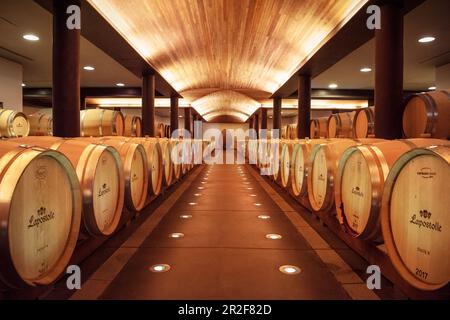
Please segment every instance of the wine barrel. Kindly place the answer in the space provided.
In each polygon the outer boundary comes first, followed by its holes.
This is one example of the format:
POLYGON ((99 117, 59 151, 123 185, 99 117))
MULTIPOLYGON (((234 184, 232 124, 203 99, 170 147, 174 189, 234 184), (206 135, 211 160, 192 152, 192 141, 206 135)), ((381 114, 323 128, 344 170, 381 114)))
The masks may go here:
POLYGON ((155 125, 155 132, 156 130, 155 134, 157 138, 164 138, 165 136, 165 125, 162 123, 157 123, 159 124, 155 125))
POLYGON ((280 172, 281 164, 281 152, 284 145, 287 141, 286 139, 272 139, 267 141, 266 149, 267 151, 267 164, 263 167, 269 171, 267 173, 272 180, 281 186, 281 176, 280 172))
POLYGON ((250 139, 248 142, 247 148, 248 150, 248 158, 249 164, 257 165, 258 161, 258 141, 255 139, 250 139))
POLYGON ((450 254, 448 247, 450 240, 450 216, 449 212, 450 204, 450 146, 434 146, 433 147, 413 149, 402 155, 394 164, 386 180, 382 201, 381 214, 381 226, 386 248, 393 265, 406 282, 417 288, 423 290, 435 290, 447 285, 450 279, 450 254))
POLYGON ((311 151, 310 162, 308 168, 307 186, 308 190, 308 197, 310 205, 313 211, 329 211, 334 205, 334 182, 339 161, 342 154, 347 148, 362 143, 369 143, 381 140, 377 139, 363 139, 359 140, 347 139, 336 139, 329 142, 316 145, 311 151))
POLYGON ((56 150, 62 153, 69 159, 76 171, 82 192, 83 224, 84 231, 93 236, 106 236, 110 235, 117 229, 122 213, 124 202, 124 176, 120 156, 115 148, 88 141, 88 139, 63 139, 55 137, 28 137, 14 140, 21 143, 49 148, 56 150))
POLYGON ((312 140, 309 139, 305 140, 298 140, 294 143, 292 148, 291 165, 291 170, 290 174, 291 178, 291 192, 294 197, 302 197, 306 196, 307 192, 307 170, 309 163, 311 149, 318 144, 324 143, 332 140, 320 139, 316 139, 312 140))
POLYGON ((0 109, 0 137, 23 137, 28 136, 30 128, 29 123, 26 116, 21 112, 5 109, 0 109))
POLYGON ((327 138, 328 136, 328 117, 320 117, 322 118, 311 119, 310 122, 310 137, 311 139, 318 138, 327 138))
POLYGON ((287 139, 288 131, 288 126, 282 126, 281 131, 281 139, 287 139))
POLYGON ((163 168, 162 150, 157 138, 134 138, 129 141, 131 142, 138 143, 142 145, 145 149, 148 163, 147 162, 148 171, 149 169, 148 175, 149 179, 148 180, 149 184, 148 189, 150 195, 156 196, 160 194, 162 188, 163 176, 164 175, 163 168))
POLYGON ((281 186, 288 189, 290 187, 291 181, 291 177, 290 172, 291 174, 292 156, 293 148, 295 144, 295 142, 291 140, 287 140, 289 141, 284 141, 281 148, 280 157, 280 182, 281 186))
POLYGON ((375 132, 375 107, 370 107, 368 108, 358 109, 355 113, 353 121, 353 137, 358 138, 366 138, 370 136, 374 136, 375 132))
POLYGON ((329 117, 327 126, 328 128, 328 133, 327 138, 352 138, 353 134, 353 119, 356 112, 344 112, 342 113, 333 114, 329 117))
POLYGON ((48 285, 55 281, 65 269, 75 248, 79 232, 81 217, 81 191, 75 171, 70 162, 64 155, 57 151, 22 145, 12 142, 0 141, 0 199, 0 262, 0 286, 12 288, 19 288, 40 285, 48 285))
POLYGON ((174 183, 174 173, 173 164, 171 159, 172 149, 172 143, 166 138, 159 138, 158 141, 161 147, 162 151, 163 167, 164 171, 163 180, 164 186, 168 187, 174 183))
POLYGON ((122 162, 125 181, 125 201, 127 208, 131 211, 136 212, 142 210, 146 202, 148 189, 149 180, 148 171, 149 173, 148 161, 144 147, 139 143, 128 141, 129 139, 121 137, 107 137, 102 139, 102 143, 117 149, 120 155, 122 162))
POLYGON ((29 135, 32 136, 53 136, 53 122, 52 109, 43 109, 27 116, 29 121, 30 128, 29 135))
POLYGON ((123 135, 125 136, 132 137, 141 137, 142 135, 142 127, 141 118, 137 116, 126 115, 124 121, 124 131, 123 135))
POLYGON ((404 135, 408 138, 433 137, 433 138, 450 139, 450 91, 442 90, 412 95, 407 99, 403 115, 403 129, 404 135))
POLYGON ((434 145, 450 144, 447 140, 429 139, 412 139, 408 140, 400 140, 379 142, 367 145, 354 146, 347 149, 340 158, 339 165, 336 176, 335 189, 335 202, 337 215, 347 233, 362 240, 371 241, 380 243, 383 241, 379 221, 379 210, 381 206, 381 198, 384 187, 384 182, 394 162, 403 154, 412 148, 434 145))
POLYGON ((172 184, 174 183, 181 178, 182 173, 183 161, 183 145, 182 140, 178 139, 170 139, 172 148, 171 151, 171 160, 173 168, 174 175, 174 179, 172 180, 172 184))
POLYGON ((86 110, 82 110, 80 118, 81 124, 81 136, 86 137, 116 136, 122 136, 124 132, 124 119, 122 114, 120 111, 116 111, 104 109, 88 109, 86 110))
POLYGON ((288 124, 286 128, 286 139, 297 139, 297 124, 288 124))
POLYGON ((165 125, 164 129, 165 131, 164 136, 170 139, 171 137, 171 126, 169 125, 165 125))

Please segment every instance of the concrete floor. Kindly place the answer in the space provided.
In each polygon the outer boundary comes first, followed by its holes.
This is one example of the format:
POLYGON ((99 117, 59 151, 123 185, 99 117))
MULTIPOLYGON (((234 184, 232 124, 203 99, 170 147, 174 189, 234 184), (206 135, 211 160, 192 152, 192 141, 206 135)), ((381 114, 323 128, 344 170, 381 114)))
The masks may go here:
POLYGON ((186 300, 207 299, 260 300, 277 299, 378 299, 377 295, 367 289, 363 277, 355 273, 341 258, 340 251, 351 256, 350 260, 362 264, 342 242, 327 236, 323 238, 299 215, 298 208, 294 209, 282 201, 280 196, 248 165, 212 165, 198 168, 153 212, 137 225, 131 225, 118 233, 81 265, 84 275, 82 290, 67 293, 62 283, 46 298, 55 299, 172 299, 186 300), (279 266, 294 265, 301 269, 300 274, 289 275, 279 272, 279 266), (158 264, 167 264, 171 267, 169 271, 161 273, 152 272, 149 268, 158 264), (283 238, 276 240, 266 239, 266 234, 279 234, 283 238), (175 239, 168 236, 173 233, 183 233, 184 237, 175 239), (269 215, 270 219, 259 219, 259 215, 269 215), (182 219, 180 215, 189 215, 189 219, 182 219))

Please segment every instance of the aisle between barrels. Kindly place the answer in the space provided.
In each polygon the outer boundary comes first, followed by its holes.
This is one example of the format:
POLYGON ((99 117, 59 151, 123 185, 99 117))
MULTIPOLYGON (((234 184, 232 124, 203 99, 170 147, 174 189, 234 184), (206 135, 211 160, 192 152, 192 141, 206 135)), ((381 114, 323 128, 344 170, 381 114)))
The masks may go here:
POLYGON ((233 299, 350 299, 350 295, 308 242, 300 233, 251 172, 249 166, 227 165, 204 166, 201 172, 184 191, 177 200, 170 204, 164 203, 169 209, 141 242, 126 241, 118 251, 129 252, 121 258, 126 260, 121 267, 105 267, 103 272, 97 272, 88 280, 103 288, 94 294, 89 293, 89 285, 74 295, 74 299, 233 299), (280 271, 281 266, 293 266, 284 269, 280 271))

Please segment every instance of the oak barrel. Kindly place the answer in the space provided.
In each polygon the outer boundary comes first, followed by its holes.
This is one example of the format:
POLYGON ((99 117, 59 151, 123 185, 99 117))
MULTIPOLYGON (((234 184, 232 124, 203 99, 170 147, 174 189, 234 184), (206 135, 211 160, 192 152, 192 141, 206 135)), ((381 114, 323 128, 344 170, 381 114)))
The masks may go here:
POLYGON ((450 216, 449 212, 450 204, 450 146, 434 146, 433 147, 413 149, 403 154, 393 165, 385 183, 381 211, 381 223, 383 236, 389 256, 394 266, 401 276, 411 285, 422 290, 436 290, 448 284, 450 277, 450 253, 448 247, 450 240, 450 216))
POLYGON ((165 125, 162 123, 157 123, 159 124, 155 125, 156 129, 155 127, 155 133, 156 137, 160 138, 164 138, 165 136, 165 125))
POLYGON ((341 155, 348 147, 363 143, 369 143, 377 141, 376 139, 363 139, 359 140, 347 139, 337 139, 321 144, 315 145, 311 151, 310 162, 308 168, 307 186, 308 190, 308 197, 310 205, 313 211, 329 211, 334 205, 334 180, 341 155))
POLYGON ((320 138, 327 138, 328 136, 328 117, 320 117, 322 118, 311 119, 310 122, 310 137, 311 139, 320 138))
POLYGON ((137 116, 127 115, 126 115, 124 119, 124 131, 123 135, 129 137, 141 137, 142 135, 142 123, 141 118, 137 116))
POLYGON ((450 139, 450 94, 448 90, 442 90, 416 94, 411 96, 407 99, 403 115, 403 132, 407 138, 434 137, 432 138, 446 139, 450 139))
POLYGON ((164 186, 168 187, 169 186, 173 184, 174 180, 174 173, 173 164, 171 159, 172 149, 172 143, 166 138, 159 138, 158 141, 161 147, 162 152, 163 166, 163 173, 164 171, 163 180, 164 186))
POLYGON ((49 136, 53 135, 53 122, 52 109, 43 109, 27 116, 29 121, 30 127, 29 136, 49 136))
POLYGON ((325 139, 307 139, 305 140, 297 140, 294 144, 292 148, 291 165, 291 170, 290 174, 291 178, 291 190, 294 197, 302 197, 306 196, 307 192, 307 170, 309 163, 311 149, 316 145, 330 141, 325 139))
POLYGON ((375 132, 375 107, 365 108, 356 110, 353 121, 353 137, 358 138, 366 138, 370 136, 374 136, 375 132))
POLYGON ((353 138, 353 120, 355 113, 354 111, 352 112, 345 112, 333 114, 329 117, 327 126, 328 128, 328 133, 327 138, 353 138))
POLYGON ((280 180, 281 186, 285 188, 289 188, 291 183, 291 177, 290 172, 291 174, 292 157, 293 147, 295 143, 293 140, 284 141, 281 148, 280 157, 280 180))
POLYGON ((124 176, 120 156, 115 148, 92 142, 87 139, 63 139, 55 137, 28 137, 15 140, 21 143, 49 148, 57 150, 65 155, 70 161, 75 169, 80 185, 82 193, 82 218, 84 231, 93 236, 106 236, 110 235, 117 229, 122 213, 124 202, 124 176))
POLYGON ((27 119, 26 115, 21 112, 16 111, 7 109, 0 109, 0 137, 23 137, 28 136, 29 132, 29 123, 27 119))
POLYGON ((75 248, 80 226, 81 216, 81 197, 80 186, 74 169, 68 159, 58 151, 20 145, 18 143, 1 141, 0 146, 0 217, 0 284, 4 287, 17 288, 40 285, 48 285, 55 281, 65 269, 75 248))
POLYGON ((120 111, 116 111, 104 109, 88 109, 83 111, 82 109, 80 118, 81 124, 81 136, 86 137, 116 136, 122 136, 124 132, 124 119, 122 114, 120 111))
POLYGON ((404 153, 413 148, 434 145, 450 144, 447 140, 429 139, 412 139, 408 140, 402 140, 378 142, 371 144, 355 146, 348 148, 343 154, 340 159, 335 181, 335 200, 337 216, 341 222, 343 227, 350 235, 367 241, 382 242, 381 227, 379 221, 379 215, 381 204, 381 198, 384 187, 384 182, 394 162, 404 153))
POLYGON ((162 150, 157 138, 152 138, 147 137, 143 138, 134 138, 130 140, 131 142, 140 143, 144 148, 146 152, 148 164, 147 164, 149 172, 148 174, 149 180, 148 178, 149 185, 148 190, 149 194, 156 196, 160 194, 162 187, 164 171, 162 154, 162 150))
POLYGON ((135 143, 126 138, 120 137, 106 137, 102 139, 102 143, 115 148, 121 157, 125 181, 125 204, 130 211, 140 211, 145 205, 147 199, 149 172, 148 165, 148 161, 144 147, 139 143, 135 143))

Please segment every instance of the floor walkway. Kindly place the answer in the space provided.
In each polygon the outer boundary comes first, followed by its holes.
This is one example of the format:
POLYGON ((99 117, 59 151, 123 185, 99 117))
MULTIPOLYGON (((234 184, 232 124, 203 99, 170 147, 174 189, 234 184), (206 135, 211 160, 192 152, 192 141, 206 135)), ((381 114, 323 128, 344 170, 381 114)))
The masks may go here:
MULTIPOLYGON (((151 232, 134 250, 120 271, 111 278, 98 298, 103 299, 349 299, 350 297, 312 248, 250 172, 251 168, 237 165, 215 165, 204 167, 151 232), (285 265, 297 266, 301 272, 296 274, 284 274, 278 269, 285 265), (165 264, 171 266, 168 272, 151 272, 151 266, 165 264), (282 239, 267 239, 268 234, 280 235, 282 239), (170 234, 181 233, 182 237, 172 238, 170 234)), ((94 274, 91 281, 102 280, 94 274)))

